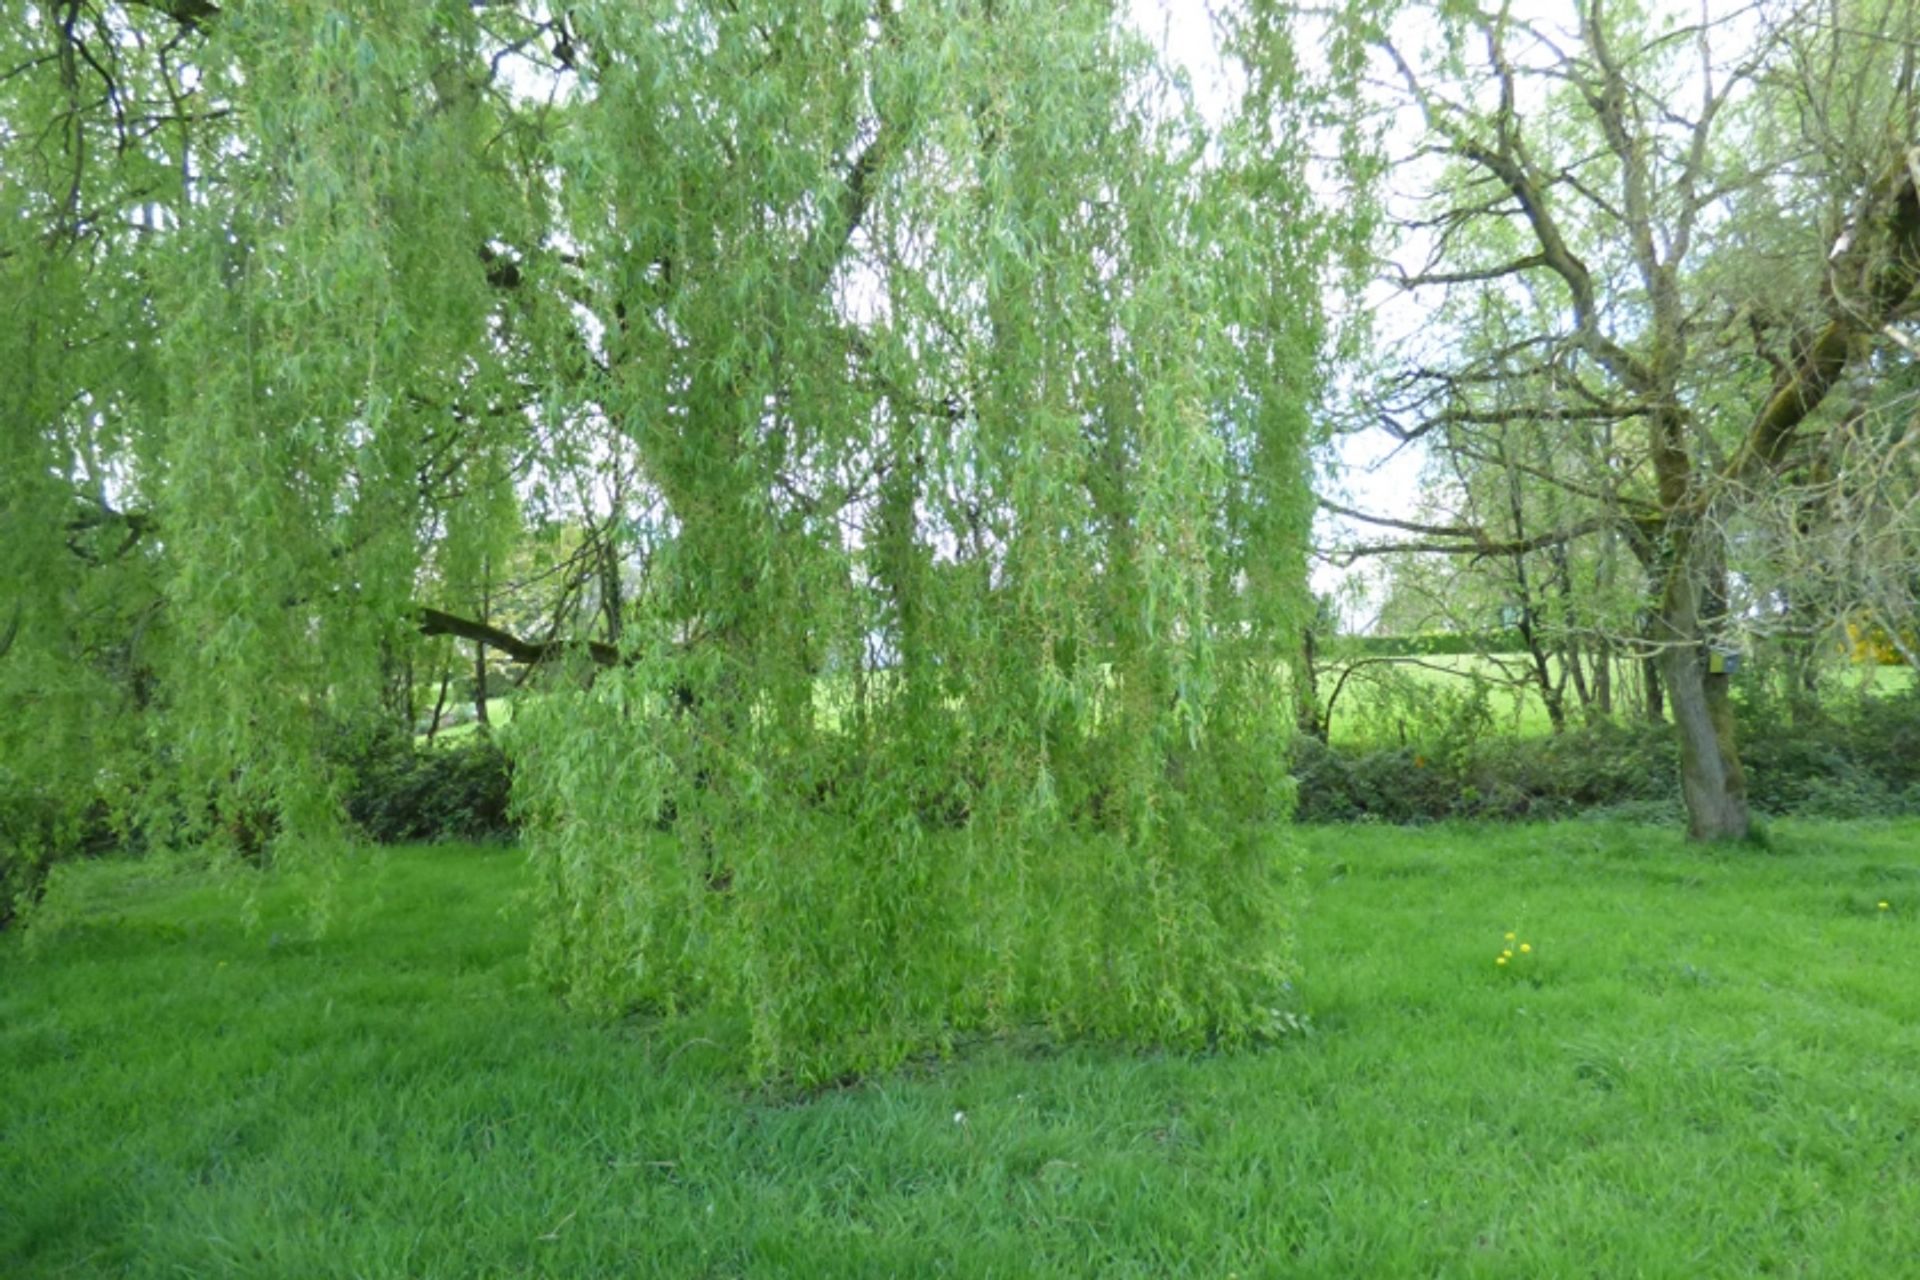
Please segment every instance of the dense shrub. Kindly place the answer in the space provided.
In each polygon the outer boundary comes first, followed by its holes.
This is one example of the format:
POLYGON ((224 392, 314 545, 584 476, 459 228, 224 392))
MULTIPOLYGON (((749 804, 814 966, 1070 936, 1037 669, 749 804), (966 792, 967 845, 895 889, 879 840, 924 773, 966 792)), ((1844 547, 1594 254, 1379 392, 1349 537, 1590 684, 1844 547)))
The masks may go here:
MULTIPOLYGON (((1451 819, 1539 819, 1600 811, 1664 816, 1679 812, 1680 800, 1677 745, 1670 725, 1602 723, 1542 739, 1483 734, 1464 742, 1448 734, 1424 744, 1370 747, 1332 746, 1308 737, 1295 742, 1293 767, 1299 787, 1298 817, 1307 822, 1372 821, 1410 823, 1451 819)), ((1835 817, 1885 816, 1920 812, 1920 692, 1888 697, 1864 697, 1831 703, 1817 716, 1788 720, 1786 710, 1759 699, 1742 706, 1741 734, 1751 802, 1761 813, 1835 817)))
MULTIPOLYGON (((340 730, 328 754, 345 779, 344 800, 348 817, 366 838, 382 843, 509 838, 515 833, 508 811, 510 772, 505 754, 481 736, 427 747, 399 730, 340 730)), ((269 809, 244 808, 207 814, 210 825, 183 831, 175 814, 141 826, 98 797, 82 803, 0 779, 0 928, 37 898, 50 868, 65 860, 141 848, 150 839, 161 845, 183 838, 192 843, 222 837, 243 858, 261 854, 279 823, 269 809)))
POLYGON ((50 865, 67 857, 97 856, 121 843, 106 803, 98 801, 76 806, 49 795, 18 789, 0 789, 0 927, 5 927, 21 909, 37 897, 50 865))
POLYGON ((508 808, 511 776, 508 758, 490 739, 476 735, 453 743, 421 744, 399 733, 379 733, 362 737, 342 751, 339 761, 347 773, 345 805, 349 818, 366 838, 382 843, 503 838, 514 834, 508 808))
POLYGON ((1678 801, 1677 763, 1668 730, 1603 725, 1541 740, 1489 735, 1463 746, 1332 747, 1309 737, 1296 742, 1294 762, 1299 789, 1298 818, 1310 822, 1373 821, 1408 823, 1458 818, 1497 819, 1544 818, 1624 803, 1678 801))

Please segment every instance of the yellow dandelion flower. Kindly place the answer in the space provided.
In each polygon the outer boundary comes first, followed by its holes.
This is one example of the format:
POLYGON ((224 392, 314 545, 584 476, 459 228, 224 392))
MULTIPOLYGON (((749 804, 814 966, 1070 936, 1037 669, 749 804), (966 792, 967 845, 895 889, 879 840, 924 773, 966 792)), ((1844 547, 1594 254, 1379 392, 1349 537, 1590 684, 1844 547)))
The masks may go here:
POLYGON ((1530 953, 1532 949, 1530 943, 1521 943, 1519 950, 1523 953, 1530 953))
POLYGON ((1511 958, 1514 953, 1510 948, 1508 949, 1504 949, 1501 954, 1503 958, 1511 958))
POLYGON ((1508 965, 1509 961, 1507 954, 1503 954, 1496 958, 1496 964, 1500 966, 1508 965))
POLYGON ((1890 909, 1890 905, 1889 902, 1882 900, 1877 905, 1879 910, 1885 911, 1890 909))
POLYGON ((1515 932, 1507 932, 1504 936, 1504 940, 1510 942, 1514 941, 1516 937, 1515 932))

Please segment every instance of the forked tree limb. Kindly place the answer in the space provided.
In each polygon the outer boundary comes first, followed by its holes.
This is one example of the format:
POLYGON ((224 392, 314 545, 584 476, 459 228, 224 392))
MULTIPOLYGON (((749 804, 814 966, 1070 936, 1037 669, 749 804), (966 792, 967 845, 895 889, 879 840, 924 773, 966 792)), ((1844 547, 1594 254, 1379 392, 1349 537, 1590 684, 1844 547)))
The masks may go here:
POLYGON ((1854 360, 1862 341, 1881 331, 1920 287, 1920 148, 1895 161, 1869 198, 1867 218, 1883 217, 1882 236, 1872 237, 1859 227, 1834 274, 1854 274, 1862 286, 1859 297, 1836 296, 1832 316, 1794 360, 1782 369, 1770 394, 1751 425, 1740 450, 1727 469, 1730 480, 1751 481, 1780 466, 1803 422, 1817 409, 1854 360))

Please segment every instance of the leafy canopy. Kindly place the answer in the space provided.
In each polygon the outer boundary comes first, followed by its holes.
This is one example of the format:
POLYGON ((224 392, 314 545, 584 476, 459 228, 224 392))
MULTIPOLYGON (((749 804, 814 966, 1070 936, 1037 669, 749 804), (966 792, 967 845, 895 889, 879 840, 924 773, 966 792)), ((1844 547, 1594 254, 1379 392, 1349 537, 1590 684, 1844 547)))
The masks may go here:
POLYGON ((1289 875, 1271 825, 1290 811, 1277 666, 1294 613, 1307 508, 1302 451, 1319 366, 1319 275, 1338 238, 1312 206, 1298 130, 1311 100, 1265 7, 1247 127, 1211 132, 1110 4, 738 0, 568 5, 122 3, 88 0, 22 10, 0 36, 4 345, 6 597, 0 796, 44 849, 74 815, 104 804, 123 828, 170 840, 279 832, 283 847, 327 828, 339 806, 323 748, 338 725, 376 714, 393 666, 561 522, 591 526, 608 559, 601 610, 556 619, 510 729, 517 794, 541 874, 543 972, 595 1008, 706 1009, 749 1026, 758 1068, 817 1076, 884 1063, 961 1031, 1029 1021, 1155 1041, 1243 1040, 1269 1026, 1288 967, 1289 875))

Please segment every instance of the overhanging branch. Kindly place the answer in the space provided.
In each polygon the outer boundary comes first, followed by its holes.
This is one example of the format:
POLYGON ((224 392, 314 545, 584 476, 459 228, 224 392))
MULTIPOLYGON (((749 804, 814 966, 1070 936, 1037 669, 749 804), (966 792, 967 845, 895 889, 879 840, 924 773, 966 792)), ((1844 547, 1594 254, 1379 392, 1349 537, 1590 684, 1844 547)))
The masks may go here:
MULTIPOLYGON (((418 607, 415 612, 421 634, 428 636, 450 636, 480 643, 498 650, 517 662, 529 665, 536 665, 559 658, 576 647, 565 641, 529 641, 497 627, 428 607, 418 607)), ((613 666, 621 662, 619 649, 600 641, 589 641, 583 647, 586 654, 598 665, 613 666)))
POLYGON ((1529 537, 1496 540, 1479 526, 1426 524, 1376 516, 1321 499, 1319 504, 1329 511, 1381 527, 1422 535, 1430 541, 1366 544, 1327 553, 1327 558, 1337 564, 1349 564, 1362 557, 1408 552, 1481 557, 1517 557, 1623 524, 1621 517, 1610 514, 1595 517, 1529 537))

